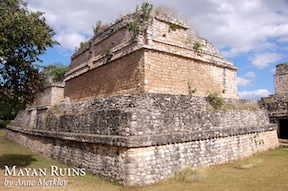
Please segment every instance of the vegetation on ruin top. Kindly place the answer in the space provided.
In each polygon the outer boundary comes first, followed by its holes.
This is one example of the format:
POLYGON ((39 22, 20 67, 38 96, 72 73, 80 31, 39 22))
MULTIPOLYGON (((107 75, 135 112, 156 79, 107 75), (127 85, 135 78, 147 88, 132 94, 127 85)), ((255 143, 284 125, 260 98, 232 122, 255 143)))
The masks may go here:
POLYGON ((61 64, 52 64, 54 65, 50 65, 45 68, 51 73, 49 74, 53 77, 53 81, 56 82, 62 82, 64 80, 66 72, 68 71, 69 67, 61 64))
MULTIPOLYGON (((182 18, 180 17, 178 12, 172 9, 168 8, 164 6, 157 6, 155 9, 152 4, 145 2, 140 5, 136 5, 134 13, 133 13, 129 15, 133 17, 132 21, 128 22, 126 25, 127 29, 135 36, 144 34, 149 20, 153 15, 156 16, 162 16, 172 18, 182 18)), ((80 42, 80 46, 75 48, 75 53, 76 53, 90 47, 92 43, 94 37, 106 30, 107 29, 112 25, 110 24, 103 24, 101 20, 99 20, 95 22, 95 26, 92 27, 93 31, 93 38, 86 40, 88 41, 80 42)), ((187 29, 187 26, 182 21, 181 24, 173 23, 169 23, 170 29, 169 31, 177 31, 175 30, 180 29, 184 28, 187 29), (184 24, 186 26, 181 26, 184 24)), ((188 20, 188 19, 183 17, 183 20, 188 20)), ((197 50, 201 48, 197 46, 197 50)), ((123 16, 120 20, 124 18, 123 16)))
POLYGON ((208 110, 220 110, 224 111, 231 110, 248 110, 252 111, 260 109, 260 107, 258 103, 256 102, 244 100, 238 100, 238 102, 232 103, 230 103, 219 94, 214 92, 213 93, 209 93, 206 97, 207 102, 209 103, 208 110))

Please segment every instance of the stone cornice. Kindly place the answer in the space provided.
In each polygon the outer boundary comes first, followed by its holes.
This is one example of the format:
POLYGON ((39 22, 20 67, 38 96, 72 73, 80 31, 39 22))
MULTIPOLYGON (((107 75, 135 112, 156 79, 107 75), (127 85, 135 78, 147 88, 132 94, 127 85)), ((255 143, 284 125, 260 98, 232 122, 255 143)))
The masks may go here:
POLYGON ((182 143, 192 141, 198 141, 210 139, 241 135, 247 134, 258 133, 268 131, 272 131, 276 129, 276 124, 268 124, 270 125, 257 126, 242 128, 235 128, 199 131, 194 131, 172 132, 168 134, 145 135, 143 136, 129 136, 97 135, 76 133, 62 132, 26 129, 9 125, 7 127, 9 130, 30 135, 60 139, 68 141, 73 141, 87 143, 103 144, 105 145, 125 147, 132 148, 154 146, 169 144, 182 143))

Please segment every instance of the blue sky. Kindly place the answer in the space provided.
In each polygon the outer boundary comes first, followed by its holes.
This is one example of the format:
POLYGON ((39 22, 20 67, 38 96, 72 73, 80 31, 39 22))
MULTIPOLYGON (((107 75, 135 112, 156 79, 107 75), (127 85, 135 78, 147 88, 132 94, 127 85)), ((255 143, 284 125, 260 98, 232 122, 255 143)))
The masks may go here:
MULTIPOLYGON (((257 100, 261 97, 274 93, 273 77, 275 73, 275 66, 280 63, 288 62, 288 0, 189 0, 180 0, 176 1, 164 0, 147 0, 156 7, 161 6, 174 9, 178 12, 177 16, 185 20, 189 25, 191 30, 195 31, 201 36, 213 43, 221 52, 223 56, 234 63, 234 65, 240 67, 237 72, 238 88, 238 93, 240 98, 257 100)), ((26 0, 30 9, 34 11, 40 11, 45 12, 45 17, 48 25, 52 27, 56 33, 55 38, 61 45, 48 50, 46 55, 41 57, 43 61, 42 65, 47 65, 55 63, 70 64, 70 58, 74 51, 75 47, 79 47, 80 42, 87 40, 92 34, 92 26, 95 26, 96 21, 101 20, 103 24, 112 22, 122 15, 130 13, 134 11, 137 4, 143 4, 142 0, 84 0, 80 1, 72 0, 26 0)))

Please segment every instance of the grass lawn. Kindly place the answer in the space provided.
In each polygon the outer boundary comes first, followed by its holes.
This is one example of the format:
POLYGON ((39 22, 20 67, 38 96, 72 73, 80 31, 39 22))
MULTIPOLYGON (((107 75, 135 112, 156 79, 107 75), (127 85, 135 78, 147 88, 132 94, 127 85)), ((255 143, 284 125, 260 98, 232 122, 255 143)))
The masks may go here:
MULTIPOLYGON (((55 165, 61 168, 70 168, 66 166, 21 147, 3 138, 7 130, 0 130, 0 190, 21 191, 39 190, 84 191, 130 191, 134 190, 139 191, 178 191, 194 191, 255 191, 288 191, 288 148, 283 147, 263 153, 257 154, 252 157, 229 163, 208 168, 199 169, 194 171, 187 169, 175 175, 175 177, 168 180, 153 185, 141 187, 126 188, 122 186, 92 175, 88 173, 83 177, 61 177, 62 180, 68 181, 68 185, 64 187, 16 186, 17 179, 26 180, 38 180, 39 177, 32 177, 28 178, 24 177, 4 177, 3 165, 13 166, 15 164, 22 168, 45 168, 49 169, 51 165, 55 165), (4 186, 4 179, 6 178, 14 181, 12 186, 4 186)), ((51 177, 40 177, 42 179, 44 178, 51 179, 51 177)))

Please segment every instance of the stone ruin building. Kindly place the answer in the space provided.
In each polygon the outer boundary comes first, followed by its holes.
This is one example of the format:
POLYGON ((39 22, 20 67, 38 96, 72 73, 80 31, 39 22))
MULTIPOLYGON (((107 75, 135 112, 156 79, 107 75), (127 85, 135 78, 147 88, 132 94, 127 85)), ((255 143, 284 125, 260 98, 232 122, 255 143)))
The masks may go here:
POLYGON ((36 125, 35 122, 36 116, 39 116, 39 113, 43 112, 44 113, 52 106, 58 105, 63 100, 64 96, 64 81, 54 80, 50 70, 46 68, 41 72, 44 74, 45 78, 44 91, 38 95, 37 95, 35 100, 34 101, 31 105, 27 105, 24 111, 22 111, 18 112, 17 116, 14 120, 14 123, 18 124, 25 123, 22 125, 30 128, 32 128, 36 125))
POLYGON ((265 98, 260 99, 260 105, 261 103, 262 107, 268 110, 270 121, 272 123, 276 123, 277 125, 277 129, 278 137, 281 139, 288 139, 288 63, 283 63, 276 66, 276 73, 274 77, 274 80, 275 94, 265 98))
POLYGON ((236 67, 220 55, 212 44, 189 29, 187 25, 181 21, 170 17, 152 12, 147 16, 142 10, 117 20, 106 29, 99 30, 91 40, 73 55, 69 71, 66 75, 64 88, 51 86, 45 93, 40 95, 34 104, 18 114, 15 120, 8 127, 7 138, 21 145, 58 161, 71 164, 77 167, 83 167, 94 174, 109 178, 127 186, 151 184, 172 177, 176 172, 188 167, 193 168, 215 165, 249 156, 254 153, 277 147, 278 143, 276 124, 270 123, 266 110, 260 109, 257 102, 241 100, 237 97, 236 67), (213 93, 220 96, 215 98, 226 101, 221 109, 212 107, 213 97, 209 101, 206 96, 213 93), (64 90, 64 97, 60 103, 53 98, 54 90, 59 93, 64 90))

